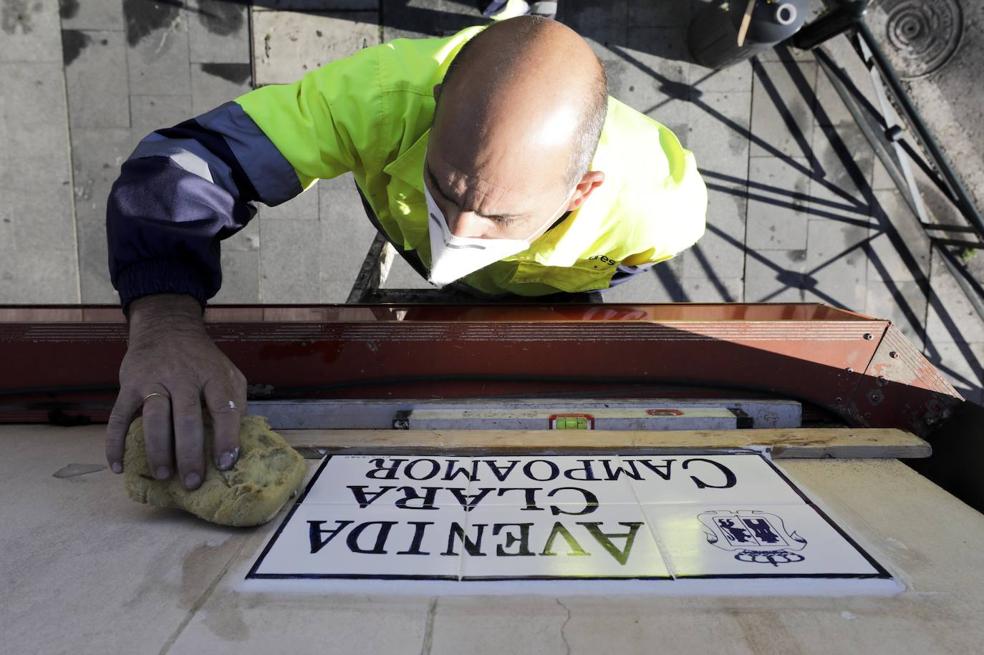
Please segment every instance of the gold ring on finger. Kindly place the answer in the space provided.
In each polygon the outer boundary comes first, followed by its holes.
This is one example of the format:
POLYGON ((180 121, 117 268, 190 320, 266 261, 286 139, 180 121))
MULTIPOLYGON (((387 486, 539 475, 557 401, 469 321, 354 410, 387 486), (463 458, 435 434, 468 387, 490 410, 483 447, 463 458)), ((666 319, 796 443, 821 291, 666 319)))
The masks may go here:
POLYGON ((160 396, 165 398, 167 397, 163 394, 158 392, 153 392, 149 394, 148 394, 143 398, 143 402, 146 402, 146 400, 154 396, 160 396))

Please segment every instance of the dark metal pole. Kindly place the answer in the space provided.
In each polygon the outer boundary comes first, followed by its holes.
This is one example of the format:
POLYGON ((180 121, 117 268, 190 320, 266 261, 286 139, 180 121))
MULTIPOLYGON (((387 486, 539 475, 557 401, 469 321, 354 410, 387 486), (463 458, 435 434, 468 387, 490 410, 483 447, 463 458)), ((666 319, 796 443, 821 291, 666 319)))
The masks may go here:
POLYGON ((960 205, 964 215, 976 228, 980 236, 984 239, 984 219, 979 212, 962 183, 954 173, 938 144, 922 120, 896 75, 879 48, 866 24, 862 21, 858 21, 856 27, 858 36, 864 41, 871 54, 872 58, 905 114, 939 168, 946 181, 950 186, 960 205))
POLYGON ((871 0, 848 0, 802 28, 791 40, 793 46, 799 49, 808 50, 812 49, 829 39, 855 27, 860 22, 871 0))

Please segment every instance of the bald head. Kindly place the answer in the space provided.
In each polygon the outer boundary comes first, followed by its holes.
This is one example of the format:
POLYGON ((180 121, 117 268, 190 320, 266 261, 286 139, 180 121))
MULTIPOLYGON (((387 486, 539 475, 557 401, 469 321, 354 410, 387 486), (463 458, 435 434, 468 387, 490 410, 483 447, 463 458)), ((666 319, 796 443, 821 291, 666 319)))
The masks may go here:
MULTIPOLYGON (((557 217, 578 194, 576 188, 584 181, 604 123, 608 91, 603 67, 585 40, 560 22, 533 17, 520 17, 493 24, 468 42, 457 55, 437 92, 438 100, 427 156, 429 185, 460 211, 492 219, 501 226, 511 222, 515 228, 505 235, 512 238, 557 217)), ((471 236, 496 237, 495 229, 471 236)))

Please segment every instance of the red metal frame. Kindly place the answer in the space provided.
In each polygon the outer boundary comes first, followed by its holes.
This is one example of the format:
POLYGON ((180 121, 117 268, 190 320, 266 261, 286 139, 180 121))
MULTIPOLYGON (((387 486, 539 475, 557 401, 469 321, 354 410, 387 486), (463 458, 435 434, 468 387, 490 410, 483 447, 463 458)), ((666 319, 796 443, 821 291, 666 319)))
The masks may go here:
MULTIPOLYGON (((596 305, 351 306, 208 306, 205 326, 217 345, 239 366, 251 384, 252 397, 361 398, 433 398, 586 394, 609 397, 638 397, 756 393, 803 400, 829 410, 854 426, 900 427, 926 436, 963 399, 891 323, 819 304, 690 304, 596 305)), ((118 306, 0 307, 0 422, 105 421, 115 395, 119 365, 125 353, 127 326, 118 306)))

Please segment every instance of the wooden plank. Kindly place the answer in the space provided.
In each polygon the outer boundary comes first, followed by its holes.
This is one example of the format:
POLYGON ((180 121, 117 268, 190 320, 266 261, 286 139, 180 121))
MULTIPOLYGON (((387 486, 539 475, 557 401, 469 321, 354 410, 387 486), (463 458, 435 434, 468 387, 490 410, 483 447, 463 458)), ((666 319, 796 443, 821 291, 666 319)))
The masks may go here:
POLYGON ((795 428, 703 431, 596 431, 562 430, 527 431, 484 430, 466 431, 394 430, 278 430, 293 446, 317 448, 330 452, 470 453, 565 454, 608 452, 650 454, 732 448, 771 447, 773 458, 925 458, 931 455, 931 444, 910 433, 892 428, 795 428))

